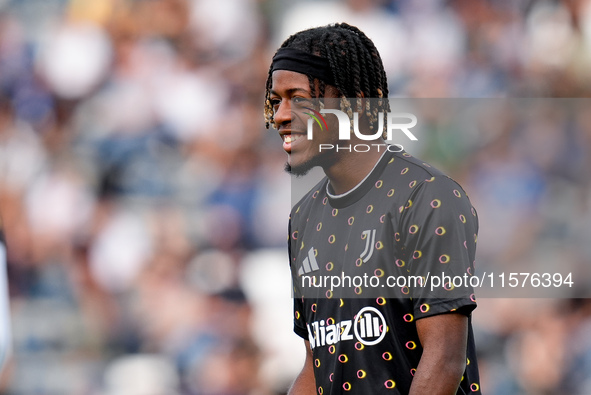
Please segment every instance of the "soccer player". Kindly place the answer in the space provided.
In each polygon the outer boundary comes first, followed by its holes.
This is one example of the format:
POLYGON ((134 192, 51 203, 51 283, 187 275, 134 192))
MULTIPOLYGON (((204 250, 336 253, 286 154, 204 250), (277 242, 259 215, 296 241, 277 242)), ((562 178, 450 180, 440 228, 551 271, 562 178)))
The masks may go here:
MULTIPOLYGON (((344 287, 355 287, 350 295, 341 289, 304 292, 294 297, 294 332, 303 338, 307 351, 303 368, 288 394, 457 394, 480 393, 470 315, 476 304, 470 287, 454 287, 443 275, 472 276, 478 224, 476 214, 463 189, 454 181, 436 169, 400 150, 387 148, 382 138, 367 153, 350 150, 321 150, 320 146, 340 145, 336 116, 325 115, 326 131, 314 131, 314 139, 307 139, 307 118, 300 111, 316 98, 340 100, 340 110, 350 115, 357 107, 346 98, 373 99, 387 103, 388 91, 386 76, 380 56, 371 40, 356 27, 342 23, 302 31, 288 38, 274 56, 266 85, 265 120, 277 129, 288 157, 286 171, 296 175, 306 174, 313 167, 320 166, 327 176, 306 194, 292 209, 289 225, 289 254, 295 289, 306 275, 341 280, 344 287), (376 280, 418 278, 424 280, 409 286, 394 282, 379 295, 365 283, 350 285, 352 278, 362 278, 373 275, 376 280), (439 293, 425 286, 428 276, 441 276, 437 280, 445 285, 439 293)), ((359 129, 370 127, 376 119, 377 111, 389 110, 386 103, 360 112, 359 129)), ((367 143, 353 134, 347 144, 367 143)))

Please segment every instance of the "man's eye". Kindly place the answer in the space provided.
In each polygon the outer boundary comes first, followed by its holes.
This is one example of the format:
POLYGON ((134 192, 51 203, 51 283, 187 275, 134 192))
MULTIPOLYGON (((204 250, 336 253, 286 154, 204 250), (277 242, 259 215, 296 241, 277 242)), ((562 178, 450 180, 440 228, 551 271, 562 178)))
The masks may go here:
POLYGON ((280 100, 278 99, 270 99, 270 103, 274 110, 278 109, 277 108, 280 104, 280 100))
POLYGON ((294 104, 300 106, 300 107, 305 106, 309 106, 310 104, 310 100, 306 98, 300 97, 294 97, 292 100, 294 104))

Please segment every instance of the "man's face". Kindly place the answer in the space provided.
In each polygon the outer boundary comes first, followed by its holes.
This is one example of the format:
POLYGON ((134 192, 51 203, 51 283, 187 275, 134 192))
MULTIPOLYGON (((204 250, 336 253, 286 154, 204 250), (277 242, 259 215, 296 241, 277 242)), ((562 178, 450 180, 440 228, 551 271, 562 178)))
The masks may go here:
MULTIPOLYGON (((284 70, 275 70, 272 75, 272 84, 270 92, 270 100, 273 107, 274 115, 273 121, 283 141, 283 149, 288 153, 288 159, 285 170, 295 175, 304 175, 314 167, 327 165, 331 159, 329 154, 319 152, 319 144, 336 144, 337 136, 335 132, 338 128, 329 124, 328 130, 322 131, 314 129, 314 140, 307 140, 307 123, 309 116, 304 113, 309 112, 305 108, 313 97, 308 77, 300 73, 284 70)), ((325 90, 325 98, 338 97, 335 87, 327 86, 325 90)))

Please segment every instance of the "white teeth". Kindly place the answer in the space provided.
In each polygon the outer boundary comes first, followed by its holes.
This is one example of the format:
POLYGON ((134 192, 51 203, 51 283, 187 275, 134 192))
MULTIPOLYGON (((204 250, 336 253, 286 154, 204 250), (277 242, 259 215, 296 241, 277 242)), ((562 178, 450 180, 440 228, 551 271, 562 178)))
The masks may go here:
POLYGON ((297 135, 287 134, 289 135, 284 135, 284 140, 286 143, 290 143, 294 142, 300 138, 302 136, 295 134, 297 135))

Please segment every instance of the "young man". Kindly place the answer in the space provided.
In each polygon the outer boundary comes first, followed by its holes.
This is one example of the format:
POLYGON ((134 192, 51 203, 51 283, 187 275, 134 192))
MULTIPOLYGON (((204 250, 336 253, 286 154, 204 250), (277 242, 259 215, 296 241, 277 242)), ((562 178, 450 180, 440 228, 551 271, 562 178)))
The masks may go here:
MULTIPOLYGON (((361 111, 358 129, 366 129, 375 123, 377 112, 387 110, 388 89, 382 61, 372 41, 354 26, 337 24, 300 32, 288 38, 274 56, 266 86, 265 119, 278 130, 288 157, 286 171, 301 176, 315 166, 321 166, 327 176, 294 206, 290 217, 289 252, 295 289, 307 273, 322 278, 343 275, 360 277, 370 275, 381 281, 387 278, 427 278, 445 273, 460 276, 473 273, 477 226, 476 213, 462 188, 452 180, 427 164, 389 146, 381 139, 367 152, 324 150, 319 148, 339 145, 338 126, 333 115, 325 115, 326 130, 314 132, 314 139, 307 139, 307 117, 301 115, 302 106, 310 114, 309 104, 316 98, 341 102, 340 109, 350 115, 356 107, 345 98, 377 99, 377 107, 361 111)), ((433 293, 420 282, 412 287, 369 288, 366 283, 350 293, 340 290, 305 291, 294 298, 294 331, 305 340, 307 355, 303 368, 289 394, 457 394, 480 393, 478 372, 469 314, 476 306, 470 287, 454 287, 448 282, 443 293, 433 293)), ((346 144, 367 143, 353 134, 346 144)))

